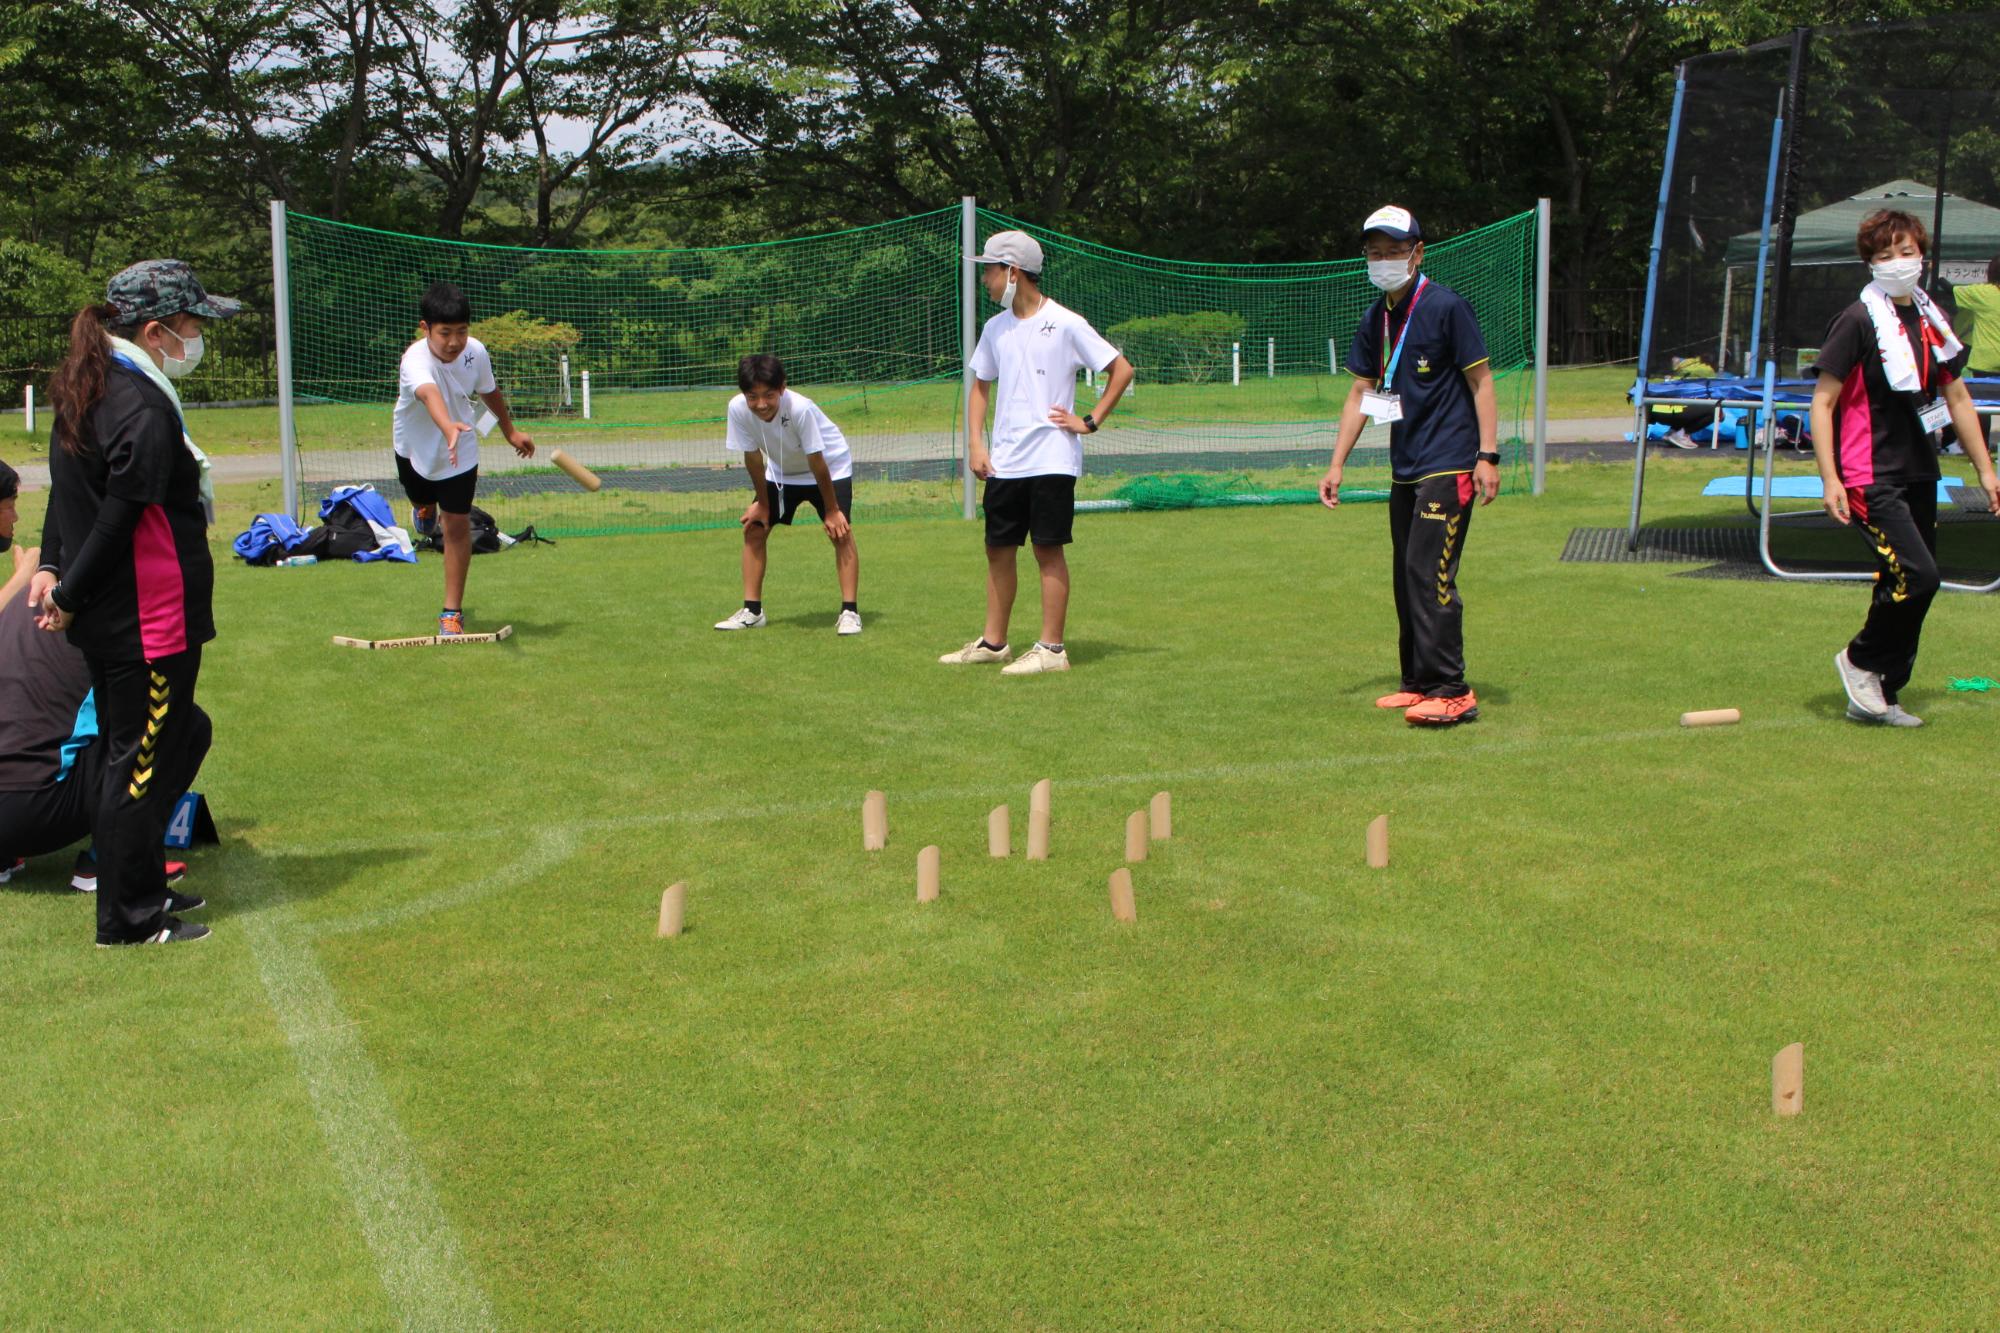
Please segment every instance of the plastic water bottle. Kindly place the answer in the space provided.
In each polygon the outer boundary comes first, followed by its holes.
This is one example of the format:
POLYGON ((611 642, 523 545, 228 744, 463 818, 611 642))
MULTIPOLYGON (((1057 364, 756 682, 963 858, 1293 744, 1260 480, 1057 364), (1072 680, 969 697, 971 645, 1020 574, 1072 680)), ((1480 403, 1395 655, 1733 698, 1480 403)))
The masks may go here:
POLYGON ((318 558, 314 555, 287 556, 275 562, 275 567, 307 566, 318 564, 318 558))

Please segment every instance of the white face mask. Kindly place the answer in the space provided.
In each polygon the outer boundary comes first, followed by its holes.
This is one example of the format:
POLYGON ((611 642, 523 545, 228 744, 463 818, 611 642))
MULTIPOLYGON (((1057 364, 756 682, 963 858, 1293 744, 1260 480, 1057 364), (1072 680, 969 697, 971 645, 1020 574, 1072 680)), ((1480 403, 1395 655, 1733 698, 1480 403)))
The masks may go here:
POLYGON ((1017 293, 1018 280, 1010 267, 1008 279, 999 298, 999 303, 1003 309, 1011 309, 1017 293))
POLYGON ((1922 274, 1924 261, 1920 258, 1911 257, 1871 264, 1871 272, 1874 282, 1892 297, 1910 296, 1915 291, 1922 274))
POLYGON ((1368 260, 1367 265, 1368 279, 1372 285, 1385 292, 1393 292, 1405 285, 1410 279, 1410 257, 1396 259, 1368 260))
POLYGON ((162 346, 162 369, 169 378, 178 379, 191 374, 199 364, 205 351, 203 335, 197 334, 189 338, 182 338, 170 329, 165 330, 181 341, 181 356, 177 358, 168 354, 162 346))

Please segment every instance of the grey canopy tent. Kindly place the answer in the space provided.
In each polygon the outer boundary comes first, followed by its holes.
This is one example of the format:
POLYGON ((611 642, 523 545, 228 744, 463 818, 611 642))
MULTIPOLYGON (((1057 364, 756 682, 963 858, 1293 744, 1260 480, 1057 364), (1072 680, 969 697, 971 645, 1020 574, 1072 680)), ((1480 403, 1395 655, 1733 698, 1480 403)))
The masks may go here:
MULTIPOLYGON (((1937 236, 1936 258, 1943 264, 1985 264, 2000 253, 2000 209, 1947 192, 1940 202, 1933 186, 1902 178, 1799 215, 1794 222, 1789 259, 1792 267, 1858 262, 1854 241, 1862 218, 1880 209, 1895 209, 1916 214, 1937 236)), ((1754 229, 1729 238, 1724 261, 1731 267, 1747 267, 1757 263, 1762 232, 1754 229)))

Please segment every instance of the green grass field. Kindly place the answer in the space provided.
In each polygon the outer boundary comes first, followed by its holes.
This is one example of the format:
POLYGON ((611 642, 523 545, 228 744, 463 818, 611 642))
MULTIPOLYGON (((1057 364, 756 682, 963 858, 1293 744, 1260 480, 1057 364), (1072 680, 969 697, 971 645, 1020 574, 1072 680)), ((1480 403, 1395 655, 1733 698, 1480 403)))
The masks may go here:
MULTIPOLYGON (((1556 466, 1546 498, 1507 496, 1473 521, 1463 579, 1480 722, 1421 733, 1369 705, 1395 678, 1383 507, 1081 517, 1068 676, 1021 680, 931 664, 977 629, 978 529, 955 520, 860 527, 867 633, 835 639, 831 559, 809 527, 774 540, 767 631, 724 637, 707 627, 735 604, 738 543, 727 532, 577 540, 478 559, 468 605, 473 627, 516 626, 498 648, 370 654, 329 648, 327 635, 417 633, 437 608, 439 565, 218 571, 218 622, 200 689, 218 737, 203 778, 226 842, 192 858, 216 935, 196 947, 94 951, 89 909, 52 856, 3 893, 0 1326, 121 1327, 1232 1328, 1985 1327, 2000 1319, 2000 1059, 2000 908, 1986 819, 2000 696, 1947 693, 1948 676, 2000 674, 2000 602, 1943 596, 1905 703, 1931 723, 1914 733, 1846 725, 1830 658, 1861 618, 1863 589, 1682 578, 1680 566, 1559 564, 1569 529, 1622 521, 1628 472, 1556 466), (1114 925, 1104 898, 1126 815, 1163 787, 1175 794, 1176 838, 1135 870, 1139 923, 1114 925), (1054 779, 1054 859, 987 858, 986 811, 1011 802, 1020 846, 1030 783, 1054 779), (1780 1122, 1769 1111, 1769 1059, 1791 1040, 1806 1044, 1805 1114, 1780 1122), (891 849, 860 851, 858 804, 871 786, 890 793, 891 849), (653 938, 660 889, 689 883, 687 935, 653 938), (943 847, 944 898, 914 902, 917 849, 943 847), (1390 815, 1392 867, 1364 867, 1363 825, 1390 815), (1742 726, 1684 732, 1681 710, 1732 705, 1742 726)), ((1694 497, 1714 460, 1654 464, 1648 513, 1714 523, 1742 506, 1694 497)))
MULTIPOLYGON (((1346 377, 1299 373, 1268 380, 1250 375, 1242 385, 1142 385, 1106 427, 1112 432, 1136 419, 1236 422, 1320 420, 1338 415, 1346 390, 1346 377)), ((674 440, 717 438, 728 393, 710 390, 674 392, 600 392, 594 399, 592 421, 572 413, 556 417, 526 415, 524 425, 545 443, 579 443, 642 430, 647 438, 674 440)), ((800 390, 829 408, 848 431, 858 434, 950 430, 959 382, 952 380, 900 388, 848 384, 800 385, 800 390)), ((1629 367, 1553 368, 1549 379, 1551 419, 1618 416, 1631 411, 1623 396, 1632 381, 1629 367)), ((204 450, 216 456, 273 451, 279 446, 276 408, 190 409, 189 429, 204 450)), ((373 405, 309 405, 299 409, 299 431, 304 448, 347 448, 387 446, 389 404, 373 405)), ((31 460, 46 456, 47 414, 43 411, 37 437, 21 435, 21 414, 13 412, 0 427, 23 441, 9 447, 31 460)), ((1515 376, 1503 380, 1510 406, 1515 376)))

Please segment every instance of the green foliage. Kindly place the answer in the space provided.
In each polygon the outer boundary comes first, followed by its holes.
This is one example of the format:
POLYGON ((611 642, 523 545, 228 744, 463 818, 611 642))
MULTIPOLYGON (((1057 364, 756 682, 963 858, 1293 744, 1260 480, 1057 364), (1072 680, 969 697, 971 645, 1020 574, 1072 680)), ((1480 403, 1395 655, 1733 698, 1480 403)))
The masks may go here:
POLYGON ((1142 380, 1149 382, 1199 384, 1230 375, 1232 345, 1242 340, 1246 323, 1241 315, 1219 311, 1195 311, 1128 319, 1108 329, 1105 336, 1129 358, 1142 380))
POLYGON ((478 338, 492 353, 508 355, 556 355, 576 347, 582 336, 573 325, 536 317, 520 310, 513 310, 491 318, 475 321, 470 327, 471 336, 478 338))
POLYGON ((10 308, 0 310, 0 372, 46 372, 67 354, 69 315, 101 294, 79 265, 61 253, 25 240, 0 239, 0 298, 10 308))

